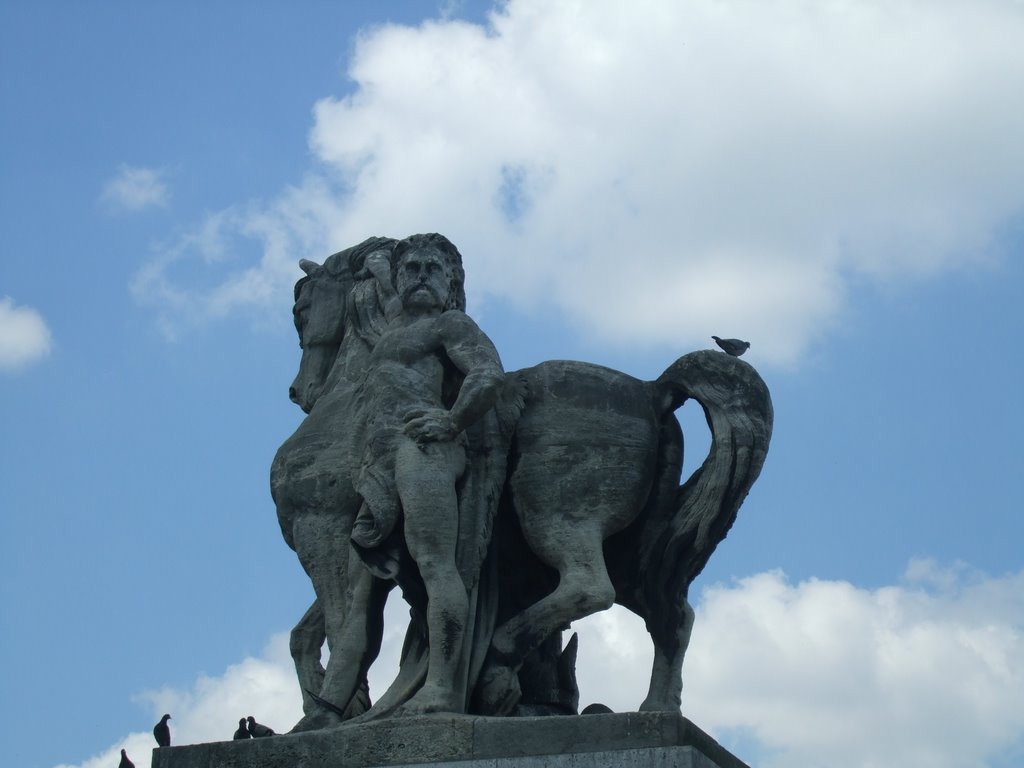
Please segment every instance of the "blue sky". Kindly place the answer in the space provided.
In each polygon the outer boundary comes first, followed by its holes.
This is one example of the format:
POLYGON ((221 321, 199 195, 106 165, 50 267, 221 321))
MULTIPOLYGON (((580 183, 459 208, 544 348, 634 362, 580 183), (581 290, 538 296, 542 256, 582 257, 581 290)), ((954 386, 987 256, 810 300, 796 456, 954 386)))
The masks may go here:
MULTIPOLYGON (((769 459, 733 530, 695 586, 697 622, 684 673, 683 713, 754 765, 1015 766, 1024 758, 1024 495, 1021 490, 1024 197, 1024 8, 1012 0, 777 2, 532 2, 234 4, 0 3, 0 687, 0 750, 5 763, 33 768, 113 766, 122 745, 144 765, 155 719, 170 710, 177 743, 227 738, 244 714, 286 731, 301 706, 283 638, 313 597, 296 558, 281 539, 268 489, 269 461, 302 417, 286 395, 299 358, 290 308, 300 258, 318 259, 372 235, 443 231, 465 254, 470 312, 495 342, 509 370, 552 358, 585 359, 653 379, 680 354, 710 345, 710 334, 742 337, 773 394, 777 422, 769 459)), ((639 705, 650 661, 641 625, 619 611, 582 623, 582 697, 625 709, 639 705)), ((690 469, 707 449, 703 423, 684 407, 690 469)), ((393 656, 402 632, 396 625, 385 644, 393 656)))

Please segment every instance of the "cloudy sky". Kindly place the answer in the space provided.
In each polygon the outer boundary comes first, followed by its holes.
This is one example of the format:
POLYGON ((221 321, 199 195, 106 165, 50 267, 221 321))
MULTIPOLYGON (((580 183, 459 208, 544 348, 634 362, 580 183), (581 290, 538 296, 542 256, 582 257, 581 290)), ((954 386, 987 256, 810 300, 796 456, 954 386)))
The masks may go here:
MULTIPOLYGON (((290 309, 299 258, 319 259, 370 236, 442 231, 465 255, 470 312, 495 342, 509 370, 554 358, 591 360, 651 380, 681 354, 709 346, 711 333, 751 339, 749 356, 773 392, 777 422, 770 456, 734 528, 694 587, 697 623, 684 670, 683 713, 751 764, 770 766, 1008 767, 1024 763, 1024 495, 1021 491, 1024 292, 1024 5, 1018 0, 636 0, 206 4, 0 2, 0 752, 6 765, 114 768, 121 747, 145 766, 155 720, 171 711, 175 744, 228 738, 244 714, 286 731, 301 712, 286 636, 313 596, 295 557, 282 541, 267 485, 270 458, 303 417, 286 395, 299 358, 290 309)), ((619 609, 581 623, 581 697, 626 711, 644 699, 651 652, 641 622, 619 609)), ((394 603, 373 690, 386 686, 400 642, 402 607, 394 603)), ((706 427, 688 406, 681 410, 691 472, 707 449, 706 427)))

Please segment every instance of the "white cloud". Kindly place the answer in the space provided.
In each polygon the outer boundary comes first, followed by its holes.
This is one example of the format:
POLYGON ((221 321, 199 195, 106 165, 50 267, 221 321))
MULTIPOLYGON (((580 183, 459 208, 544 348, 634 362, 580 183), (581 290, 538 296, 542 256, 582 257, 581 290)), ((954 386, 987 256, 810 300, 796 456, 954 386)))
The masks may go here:
POLYGON ((162 177, 164 173, 159 170, 122 164, 119 168, 116 176, 106 182, 101 193, 101 202, 111 210, 122 212, 136 212, 146 208, 166 206, 169 196, 169 191, 162 177))
MULTIPOLYGON (((705 588, 696 604, 697 619, 684 670, 683 714, 727 743, 733 736, 744 740, 740 757, 764 766, 963 768, 989 765, 1000 753, 1024 742, 1024 572, 991 578, 961 564, 945 569, 930 561, 914 561, 900 584, 865 590, 847 582, 812 579, 793 584, 779 570, 705 588)), ((261 658, 247 658, 218 677, 201 676, 188 692, 170 689, 143 694, 155 721, 165 710, 173 715, 174 744, 229 739, 239 717, 250 714, 283 732, 301 716, 301 705, 285 634, 274 636, 261 658)), ((598 700, 620 712, 637 708, 645 695, 652 653, 642 622, 620 608, 573 624, 581 636, 578 666, 582 706, 598 700)), ((371 671, 371 690, 378 696, 395 672, 407 613, 400 599, 389 601, 382 657, 371 671)), ((140 754, 153 746, 149 733, 130 735, 78 768, 112 766, 121 746, 140 754)))
POLYGON ((18 370, 39 361, 50 353, 52 345, 51 333, 40 313, 34 309, 24 306, 16 306, 10 297, 0 298, 0 370, 18 370))
POLYGON ((127 755, 137 767, 149 765, 151 752, 156 745, 152 733, 132 733, 103 752, 73 766, 68 764, 60 764, 54 768, 108 768, 119 765, 121 748, 125 749, 127 755))
POLYGON ((271 638, 260 658, 249 657, 230 667, 220 676, 200 676, 189 691, 166 688, 141 694, 139 698, 149 704, 155 720, 163 713, 172 713, 172 743, 182 744, 229 740, 237 727, 239 718, 252 715, 260 722, 284 733, 302 716, 301 699, 288 648, 288 635, 283 633, 271 638))
MULTIPOLYGON (((181 326, 198 324, 230 313, 256 310, 256 317, 265 317, 265 309, 279 301, 290 302, 292 284, 301 274, 297 265, 301 257, 319 261, 341 247, 331 248, 330 223, 338 214, 337 202, 322 179, 311 175, 300 186, 287 188, 271 205, 241 205, 207 215, 193 230, 174 240, 156 247, 152 259, 137 272, 131 283, 131 290, 137 301, 157 307, 165 333, 174 338, 181 326), (196 279, 193 262, 199 262, 205 270, 205 280, 196 279), (193 275, 187 280, 178 276, 178 269, 193 275), (261 253, 256 259, 247 255, 261 253)), ((284 323, 290 323, 290 314, 286 312, 280 314, 284 323)))
MULTIPOLYGON (((141 693, 135 698, 146 706, 154 723, 165 713, 171 714, 172 745, 178 745, 230 740, 241 717, 251 716, 281 733, 287 732, 302 716, 301 696, 288 646, 288 633, 280 633, 271 638, 259 657, 247 657, 218 676, 200 675, 187 691, 170 687, 141 693)), ((379 696, 395 676, 408 618, 408 608, 397 594, 388 602, 382 653, 369 675, 371 690, 379 696)), ((119 761, 120 749, 124 747, 137 766, 147 764, 149 754, 155 744, 152 732, 129 734, 102 752, 74 766, 63 764, 55 768, 107 768, 119 761), (134 755, 145 756, 142 762, 134 755)))
MULTIPOLYGON (((868 590, 843 581, 808 580, 794 585, 778 570, 705 588, 696 607, 697 619, 684 670, 683 714, 725 740, 735 736, 758 751, 757 765, 845 768, 894 765, 927 768, 965 768, 985 765, 1002 751, 1024 742, 1024 572, 993 578, 974 573, 962 565, 943 570, 930 561, 911 562, 903 584, 868 590)), ((622 691, 624 680, 647 679, 651 648, 641 621, 622 613, 597 617, 581 641, 581 703, 599 700, 618 710, 638 707, 646 690, 622 691), (586 680, 596 680, 596 690, 586 691, 586 680)))
MULTIPOLYGON (((241 717, 252 715, 259 721, 282 731, 288 730, 301 716, 301 699, 289 654, 287 633, 272 637, 260 658, 247 657, 239 663, 231 666, 220 676, 200 676, 188 691, 169 688, 142 693, 137 698, 147 706, 155 723, 165 711, 173 716, 170 723, 173 745, 230 740, 241 717)), ((77 768, 104 768, 115 764, 123 747, 137 765, 147 764, 150 751, 155 747, 153 735, 148 733, 130 733, 102 753, 80 763, 77 768)), ((57 768, 75 768, 63 765, 57 768)))
MULTIPOLYGON (((627 344, 702 345, 711 333, 756 337, 750 354, 774 361, 793 360, 840 316, 850 275, 879 280, 913 279, 995 261, 998 230, 1023 208, 1024 114, 1024 7, 1015 0, 865 0, 855 3, 648 0, 640 6, 609 0, 551 3, 540 0, 511 0, 492 15, 489 29, 455 20, 373 28, 360 37, 349 70, 355 92, 317 102, 310 142, 324 178, 285 192, 286 208, 304 207, 308 219, 283 219, 293 236, 305 230, 327 238, 319 257, 373 234, 447 233, 466 255, 470 294, 506 297, 523 307, 553 302, 589 334, 627 344)), ((265 258, 220 275, 219 292, 261 302, 265 290, 285 291, 283 271, 265 258)), ((292 247, 286 258, 310 255, 292 247)))

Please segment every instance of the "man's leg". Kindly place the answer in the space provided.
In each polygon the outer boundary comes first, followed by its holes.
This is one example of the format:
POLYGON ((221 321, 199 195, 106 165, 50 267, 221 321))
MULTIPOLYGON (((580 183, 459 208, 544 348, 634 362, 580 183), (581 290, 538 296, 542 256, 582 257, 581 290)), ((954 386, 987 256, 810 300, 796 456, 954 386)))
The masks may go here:
POLYGON ((460 664, 468 611, 468 596, 455 561, 458 536, 458 501, 454 484, 466 466, 464 450, 459 444, 451 442, 430 443, 420 447, 410 439, 403 437, 399 443, 396 459, 396 481, 405 516, 405 537, 410 554, 417 564, 428 594, 429 665, 425 685, 410 703, 410 710, 427 712, 437 711, 462 712, 465 707, 465 692, 455 683, 461 679, 460 664))

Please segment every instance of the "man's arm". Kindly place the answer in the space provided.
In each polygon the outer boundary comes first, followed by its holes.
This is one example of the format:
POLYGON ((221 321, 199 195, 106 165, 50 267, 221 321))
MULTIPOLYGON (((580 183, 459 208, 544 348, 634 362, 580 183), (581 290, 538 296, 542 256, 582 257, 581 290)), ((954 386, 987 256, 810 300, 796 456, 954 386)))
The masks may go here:
POLYGON ((496 402, 505 376, 498 352, 491 341, 470 317, 460 311, 448 311, 439 320, 444 348, 450 360, 466 376, 450 412, 455 432, 461 432, 482 417, 496 402))
POLYGON ((465 376, 457 397, 450 411, 426 411, 418 410, 407 414, 405 431, 419 443, 451 439, 481 418, 496 403, 504 378, 504 371, 494 345, 470 317, 459 311, 449 311, 438 317, 438 330, 443 348, 450 360, 465 376))
POLYGON ((365 261, 365 269, 376 278, 385 302, 384 308, 385 318, 389 322, 395 319, 401 312, 402 308, 401 301, 392 283, 391 272, 390 253, 386 250, 379 250, 370 254, 365 261))

